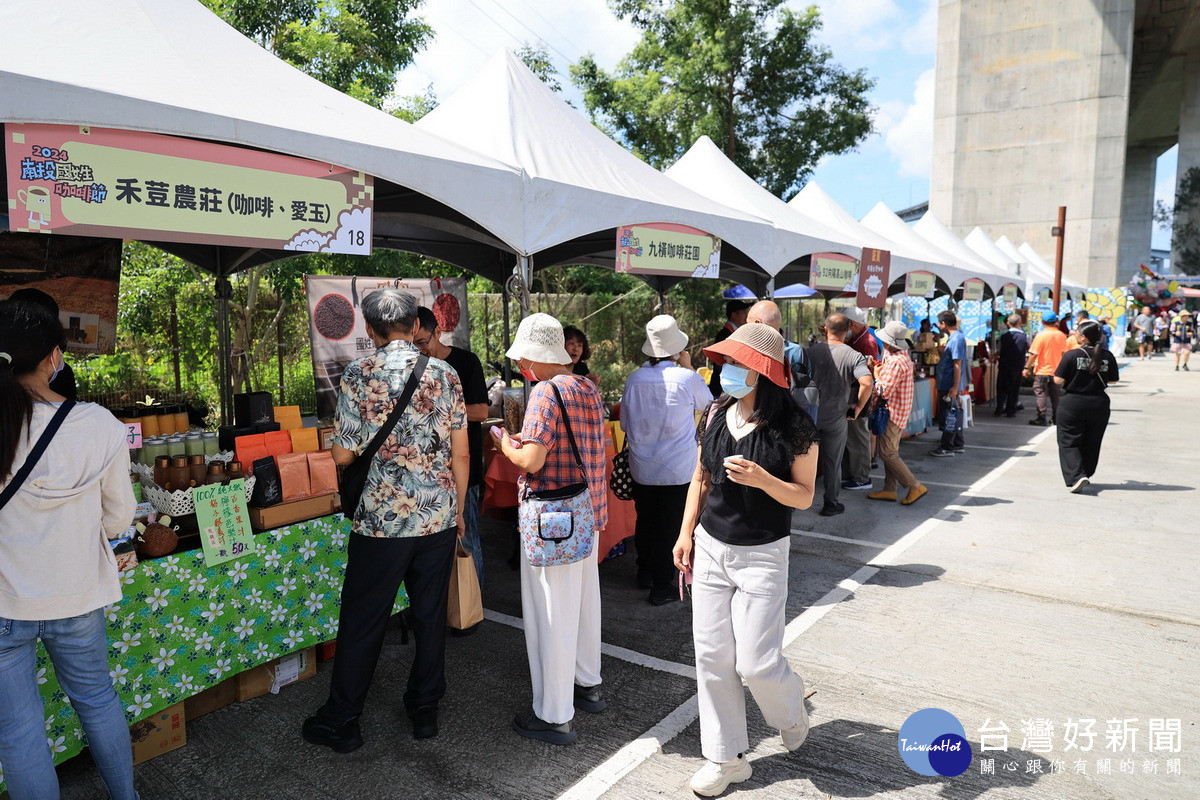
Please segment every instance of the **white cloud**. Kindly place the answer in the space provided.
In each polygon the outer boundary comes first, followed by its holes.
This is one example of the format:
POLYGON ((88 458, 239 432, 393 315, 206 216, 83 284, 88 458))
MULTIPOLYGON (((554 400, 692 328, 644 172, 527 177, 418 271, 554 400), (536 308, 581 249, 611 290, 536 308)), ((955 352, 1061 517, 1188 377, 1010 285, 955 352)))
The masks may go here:
POLYGON ((876 124, 887 149, 897 163, 899 175, 928 179, 931 167, 935 71, 929 68, 919 76, 914 87, 912 102, 907 104, 891 101, 882 103, 876 119, 876 124))
MULTIPOLYGON (((821 40, 830 47, 836 60, 852 67, 871 66, 899 51, 916 55, 932 54, 936 47, 937 19, 937 0, 817 0, 822 22, 821 40)), ((792 7, 800 11, 807 2, 793 2, 792 7)))

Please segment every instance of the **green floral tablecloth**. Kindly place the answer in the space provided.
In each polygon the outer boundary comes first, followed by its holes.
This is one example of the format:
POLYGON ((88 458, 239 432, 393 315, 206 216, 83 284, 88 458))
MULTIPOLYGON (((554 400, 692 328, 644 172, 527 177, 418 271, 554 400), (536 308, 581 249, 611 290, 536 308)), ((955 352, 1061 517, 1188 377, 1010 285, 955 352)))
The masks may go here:
MULTIPOLYGON (((106 610, 113 679, 130 723, 136 722, 237 674, 283 655, 336 638, 350 524, 340 513, 255 535, 255 553, 209 568, 199 550, 141 563, 137 568, 122 574, 124 600, 106 610)), ((36 673, 45 705, 45 728, 57 764, 79 753, 85 745, 83 730, 54 674, 48 655, 40 646, 36 673)), ((402 588, 396 603, 397 612, 408 605, 402 588)), ((0 792, 5 787, 0 767, 0 792)))

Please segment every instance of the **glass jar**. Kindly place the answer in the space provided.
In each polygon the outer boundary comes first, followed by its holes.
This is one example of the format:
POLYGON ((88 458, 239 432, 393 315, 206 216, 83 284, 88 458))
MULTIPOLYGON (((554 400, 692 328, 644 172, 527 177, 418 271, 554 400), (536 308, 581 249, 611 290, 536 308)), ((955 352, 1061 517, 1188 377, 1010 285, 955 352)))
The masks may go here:
POLYGON ((218 484, 222 483, 226 480, 226 476, 224 466, 221 461, 214 461, 208 465, 206 480, 206 485, 218 484))
POLYGON ((231 460, 226 470, 226 476, 228 480, 234 480, 245 477, 241 462, 236 460, 231 460))
POLYGON ((200 434, 189 434, 184 437, 185 445, 185 452, 189 457, 197 455, 204 456, 204 445, 203 440, 200 434))
POLYGON ((142 426, 143 438, 160 436, 161 432, 158 413, 157 409, 153 408, 139 409, 142 426))
POLYGON ((164 455, 155 457, 153 467, 153 477, 154 483, 161 488, 165 488, 170 481, 171 457, 164 455))
POLYGON ((219 450, 218 435, 214 432, 206 432, 202 434, 203 452, 205 456, 214 456, 218 454, 219 450))
POLYGON ((188 409, 187 404, 176 404, 172 409, 174 419, 173 424, 176 433, 186 433, 190 428, 188 409))
POLYGON ((194 486, 201 486, 205 484, 207 476, 207 470, 203 454, 188 455, 191 484, 194 486))
POLYGON ((166 438, 167 450, 167 454, 173 457, 187 455, 185 441, 182 436, 173 435, 166 438))
POLYGON ((180 455, 171 458, 169 471, 168 486, 167 488, 171 491, 187 490, 192 484, 190 467, 186 456, 180 455))
POLYGON ((157 458, 161 456, 168 456, 168 451, 166 439, 161 437, 152 437, 149 439, 143 439, 143 447, 141 453, 141 463, 146 466, 153 467, 157 458))

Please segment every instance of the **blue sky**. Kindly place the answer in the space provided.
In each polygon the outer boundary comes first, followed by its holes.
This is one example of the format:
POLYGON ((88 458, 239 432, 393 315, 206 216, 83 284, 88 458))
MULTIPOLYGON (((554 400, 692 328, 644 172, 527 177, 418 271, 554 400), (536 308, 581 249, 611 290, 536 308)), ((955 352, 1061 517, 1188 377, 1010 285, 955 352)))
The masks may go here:
MULTIPOLYGON (((815 0, 824 22, 820 38, 832 51, 834 60, 851 69, 864 68, 877 82, 870 99, 875 107, 875 131, 856 151, 822 161, 812 177, 855 217, 861 218, 880 200, 895 211, 928 199, 932 136, 934 72, 937 29, 937 0, 815 0)), ((603 0, 427 0, 418 13, 434 28, 437 38, 398 78, 397 91, 402 95, 423 93, 428 86, 443 100, 468 81, 499 48, 517 49, 526 42, 545 45, 563 77, 564 96, 583 107, 567 76, 567 65, 591 51, 602 67, 612 68, 637 40, 637 30, 614 17, 603 0)), ((1155 196, 1170 201, 1175 171, 1173 150, 1160 160, 1155 196)), ((1164 246, 1168 235, 1156 229, 1154 246, 1164 246)), ((809 2, 788 2, 798 10, 809 2)))

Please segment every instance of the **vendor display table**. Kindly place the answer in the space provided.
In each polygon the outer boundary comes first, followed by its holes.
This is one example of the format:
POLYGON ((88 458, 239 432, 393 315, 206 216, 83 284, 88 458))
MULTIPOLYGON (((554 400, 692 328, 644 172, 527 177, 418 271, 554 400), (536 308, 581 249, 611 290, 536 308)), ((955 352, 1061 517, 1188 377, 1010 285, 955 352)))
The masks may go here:
POLYGON ((929 378, 915 379, 912 409, 904 433, 908 435, 916 435, 922 433, 932 425, 936 406, 935 400, 936 394, 934 380, 929 378))
MULTIPOLYGON (((129 722, 136 722, 244 671, 281 656, 336 638, 350 522, 339 513, 255 535, 256 551, 248 556, 207 568, 202 551, 192 551, 142 563, 122 575, 123 600, 106 611, 112 673, 129 722)), ((57 764, 77 754, 85 747, 82 728, 57 681, 46 651, 39 646, 37 673, 44 704, 47 733, 57 764)), ((403 588, 396 600, 396 612, 408 606, 403 588)))
MULTIPOLYGON (((486 469, 483 508, 515 508, 517 504, 517 481, 523 473, 506 458, 494 451, 489 437, 487 448, 493 452, 486 469)), ((608 494, 608 507, 609 519, 607 527, 599 533, 598 552, 602 560, 609 554, 613 547, 624 539, 634 534, 636 515, 633 502, 619 500, 609 489, 608 494)), ((607 424, 608 438, 606 449, 606 477, 611 476, 613 461, 616 452, 615 439, 624 440, 623 434, 615 422, 607 424)))

